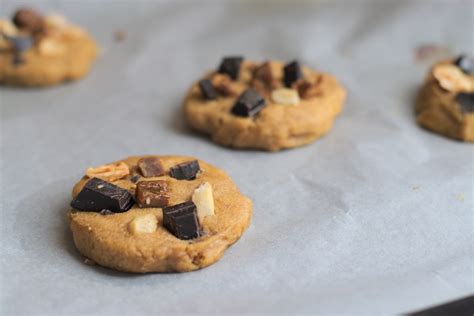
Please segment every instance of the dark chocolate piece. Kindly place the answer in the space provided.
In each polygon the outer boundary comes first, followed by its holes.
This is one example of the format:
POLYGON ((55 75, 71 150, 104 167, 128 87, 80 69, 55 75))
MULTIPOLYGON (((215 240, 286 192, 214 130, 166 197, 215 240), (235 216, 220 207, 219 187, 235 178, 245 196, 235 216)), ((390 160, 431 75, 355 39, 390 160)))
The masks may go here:
POLYGON ((286 87, 291 87, 293 83, 302 78, 303 78, 303 76, 301 68, 298 61, 293 61, 284 66, 284 83, 286 87))
POLYGON ((137 202, 140 207, 157 207, 161 208, 167 206, 169 202, 170 196, 167 183, 165 180, 157 180, 153 181, 141 181, 137 183, 136 192, 136 196, 137 202))
POLYGON ((20 54, 27 50, 33 46, 33 38, 29 36, 6 36, 7 40, 9 40, 12 44, 15 53, 20 54))
POLYGON ((99 212, 105 209, 107 209, 113 212, 124 212, 130 209, 134 203, 133 196, 128 191, 113 184, 97 178, 93 178, 87 182, 83 188, 71 203, 71 207, 80 211, 86 211, 99 212))
POLYGON ((199 164, 197 160, 193 160, 193 161, 184 162, 170 168, 170 176, 176 179, 181 180, 191 180, 195 179, 197 174, 200 170, 200 168, 199 164))
POLYGON ((461 111, 466 113, 466 112, 470 113, 474 112, 474 93, 459 93, 456 97, 456 101, 460 104, 461 110, 461 111))
POLYGON ((236 57, 224 57, 219 67, 218 72, 221 73, 227 74, 232 80, 237 80, 239 75, 240 69, 241 64, 243 60, 243 57, 239 56, 234 56, 236 57))
POLYGON ((465 73, 469 75, 473 75, 474 73, 474 59, 468 56, 464 55, 460 55, 455 61, 454 64, 458 67, 465 73))
POLYGON ((265 100, 255 89, 249 88, 242 93, 237 100, 231 111, 235 115, 247 117, 253 116, 260 112, 266 104, 265 100))
POLYGON ((163 208, 163 226, 169 230, 173 235, 180 239, 186 240, 195 238, 200 237, 199 221, 197 215, 197 210, 196 205, 191 201, 163 208))
POLYGON ((14 14, 13 18, 13 22, 18 28, 26 30, 35 33, 43 31, 44 27, 44 19, 39 13, 32 9, 28 8, 21 8, 14 14))
POLYGON ((156 177, 161 176, 165 174, 165 171, 160 159, 157 157, 144 157, 146 158, 141 158, 138 162, 138 167, 140 170, 141 174, 145 177, 156 177))
POLYGON ((210 80, 206 79, 199 81, 199 87, 202 94, 205 99, 209 100, 213 100, 217 98, 217 92, 212 84, 212 83, 210 80))

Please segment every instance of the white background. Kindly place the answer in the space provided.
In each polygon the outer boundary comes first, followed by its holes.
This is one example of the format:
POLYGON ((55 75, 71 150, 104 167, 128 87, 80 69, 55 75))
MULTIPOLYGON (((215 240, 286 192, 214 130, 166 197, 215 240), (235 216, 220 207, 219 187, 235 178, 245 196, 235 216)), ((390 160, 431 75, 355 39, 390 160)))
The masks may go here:
MULTIPOLYGON (((473 53, 473 1, 230 2, 182 1, 163 3, 148 1, 88 1, 34 1, 34 6, 45 11, 59 11, 89 29, 103 48, 91 74, 82 81, 46 89, 0 88, 1 118, 1 310, 1 314, 63 314, 253 313, 392 314, 405 312, 473 293, 473 146, 423 131, 414 123, 413 100, 428 68, 428 63, 414 63, 414 51, 419 45, 432 43, 444 46, 452 53, 473 53), (66 217, 71 188, 87 168, 132 155, 153 153, 195 155, 226 170, 255 205, 252 225, 239 242, 227 251, 222 260, 203 271, 181 274, 130 275, 85 265, 72 242, 66 217), (186 129, 180 110, 185 91, 204 71, 217 67, 222 56, 240 54, 252 59, 297 59, 313 68, 335 74, 349 91, 346 107, 330 134, 310 146, 276 153, 232 150, 218 146, 186 129), (124 42, 113 42, 113 32, 123 30, 129 34, 124 42)), ((1 15, 10 14, 19 2, 1 0, 1 15)))

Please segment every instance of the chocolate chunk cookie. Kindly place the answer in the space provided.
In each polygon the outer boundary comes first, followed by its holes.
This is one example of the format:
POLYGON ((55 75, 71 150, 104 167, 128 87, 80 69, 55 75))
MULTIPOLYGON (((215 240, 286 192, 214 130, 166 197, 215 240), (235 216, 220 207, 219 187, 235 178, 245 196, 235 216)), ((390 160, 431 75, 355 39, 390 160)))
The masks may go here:
POLYGON ((312 142, 326 134, 331 129, 335 117, 341 112, 346 94, 344 88, 330 75, 303 67, 296 60, 285 64, 278 61, 270 61, 259 63, 245 60, 241 57, 226 57, 217 69, 207 74, 193 85, 187 94, 184 104, 185 117, 190 126, 196 130, 210 135, 213 141, 221 145, 238 148, 251 148, 272 151, 301 146, 312 142))
POLYGON ((103 266, 122 271, 139 273, 154 272, 184 272, 207 267, 220 259, 226 249, 238 240, 250 223, 252 211, 252 202, 241 193, 229 177, 222 171, 200 160, 190 157, 168 156, 148 156, 144 157, 131 157, 114 163, 87 169, 86 174, 74 187, 69 218, 75 244, 78 250, 86 257, 103 266), (131 179, 137 176, 134 172, 150 171, 142 165, 151 164, 160 166, 160 173, 144 175, 136 183, 131 179), (187 177, 173 177, 171 173, 178 167, 187 177))
POLYGON ((474 75, 472 70, 474 63, 472 59, 466 56, 461 56, 455 59, 442 61, 433 66, 430 70, 422 88, 419 93, 416 103, 416 121, 423 127, 435 132, 452 138, 470 142, 474 142, 474 75))
POLYGON ((50 86, 66 81, 79 79, 88 73, 92 63, 97 54, 98 49, 96 44, 85 30, 68 22, 63 16, 55 15, 43 16, 39 13, 29 8, 22 8, 16 12, 11 20, 0 19, 0 84, 20 86, 50 86))

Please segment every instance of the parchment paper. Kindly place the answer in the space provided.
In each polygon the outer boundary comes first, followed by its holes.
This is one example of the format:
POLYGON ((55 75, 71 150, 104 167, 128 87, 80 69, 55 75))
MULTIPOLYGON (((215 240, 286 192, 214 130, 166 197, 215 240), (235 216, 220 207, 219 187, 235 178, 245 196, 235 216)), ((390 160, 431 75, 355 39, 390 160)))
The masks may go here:
MULTIPOLYGON (((39 1, 31 3, 44 11, 59 11, 90 30, 103 48, 91 74, 82 81, 46 89, 1 88, 1 148, 1 315, 37 314, 70 315, 83 313, 117 315, 200 313, 251 313, 394 314, 413 310, 473 293, 473 145, 451 140, 420 129, 414 122, 413 99, 431 61, 414 62, 414 49, 425 44, 441 45, 452 53, 473 53, 473 1, 313 2, 216 2, 89 1, 39 1), (86 168, 132 155, 150 153, 195 155, 226 170, 255 205, 251 227, 217 264, 198 272, 179 274, 130 275, 85 265, 73 245, 66 219, 71 188, 86 168), (310 146, 276 153, 231 150, 218 146, 188 130, 179 111, 185 91, 204 71, 216 67, 223 55, 242 54, 251 59, 297 59, 310 66, 336 75, 349 91, 346 107, 330 134, 310 146), (114 31, 127 31, 127 38, 120 43, 113 40, 114 31)), ((2 0, 1 15, 10 14, 20 2, 2 0)))

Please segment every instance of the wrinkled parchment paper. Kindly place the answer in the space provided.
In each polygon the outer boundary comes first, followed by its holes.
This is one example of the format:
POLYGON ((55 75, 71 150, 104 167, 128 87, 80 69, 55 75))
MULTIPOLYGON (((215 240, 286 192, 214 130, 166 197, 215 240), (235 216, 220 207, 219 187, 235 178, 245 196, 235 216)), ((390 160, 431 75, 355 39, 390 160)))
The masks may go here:
MULTIPOLYGON (((414 122, 413 99, 431 60, 414 60, 421 47, 439 45, 442 51, 473 53, 473 1, 237 2, 204 2, 92 1, 37 1, 31 3, 45 11, 63 11, 71 20, 88 27, 103 48, 92 72, 85 80, 48 89, 1 88, 1 263, 1 314, 71 314, 260 313, 387 314, 402 313, 473 293, 473 145, 453 141, 420 129, 414 122), (255 204, 252 226, 218 263, 204 270, 185 274, 130 275, 85 265, 73 245, 65 216, 72 186, 86 168, 132 155, 149 153, 194 155, 226 170, 255 204), (349 91, 345 109, 329 135, 310 146, 277 153, 225 149, 188 130, 179 111, 185 91, 205 70, 215 68, 223 55, 242 54, 251 59, 294 59, 337 76, 349 91), (116 31, 126 31, 127 38, 120 42, 113 40, 116 31)), ((14 0, 1 1, 1 15, 10 14, 19 3, 14 0)))

